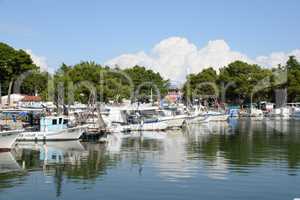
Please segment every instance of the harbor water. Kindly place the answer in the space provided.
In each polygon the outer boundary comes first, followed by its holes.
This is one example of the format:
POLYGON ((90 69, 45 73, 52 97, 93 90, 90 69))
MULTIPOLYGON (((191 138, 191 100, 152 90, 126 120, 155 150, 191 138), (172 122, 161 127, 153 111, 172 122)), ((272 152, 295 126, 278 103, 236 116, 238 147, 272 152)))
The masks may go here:
POLYGON ((21 142, 10 152, 0 152, 0 200, 35 199, 70 199, 74 200, 79 199, 121 199, 125 200, 142 199, 180 199, 184 200, 205 199, 231 199, 258 199, 263 200, 267 199, 278 200, 300 198, 300 122, 289 120, 274 120, 258 121, 232 119, 227 123, 212 122, 204 124, 194 125, 183 130, 170 130, 166 132, 152 132, 136 133, 131 136, 121 137, 117 135, 108 136, 106 143, 73 141, 40 143, 28 142, 21 142))

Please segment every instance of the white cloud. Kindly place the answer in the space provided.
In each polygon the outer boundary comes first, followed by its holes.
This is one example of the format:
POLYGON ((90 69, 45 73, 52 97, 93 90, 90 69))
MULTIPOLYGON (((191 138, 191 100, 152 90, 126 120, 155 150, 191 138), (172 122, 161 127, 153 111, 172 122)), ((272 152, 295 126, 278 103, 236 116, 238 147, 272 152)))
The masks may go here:
POLYGON ((257 63, 263 66, 271 67, 278 66, 278 64, 280 64, 284 65, 290 56, 295 56, 299 61, 300 59, 300 49, 297 49, 287 53, 283 52, 274 52, 267 56, 260 56, 256 58, 256 63, 257 63))
POLYGON ((47 71, 49 70, 46 57, 40 56, 37 55, 33 53, 31 49, 26 49, 25 52, 29 54, 31 57, 31 58, 36 65, 39 66, 42 71, 47 71))
POLYGON ((228 44, 223 40, 217 40, 209 41, 206 46, 199 48, 194 44, 190 42, 185 38, 179 37, 170 37, 156 44, 148 54, 142 51, 137 53, 121 55, 106 62, 107 65, 112 66, 117 65, 122 68, 131 67, 135 65, 141 65, 152 69, 162 74, 166 78, 168 78, 174 81, 183 81, 188 73, 197 73, 208 67, 212 67, 217 70, 222 67, 236 60, 240 60, 252 63, 256 63, 268 67, 275 66, 279 64, 279 63, 284 64, 288 58, 289 55, 294 55, 300 59, 300 50, 295 50, 288 53, 281 52, 277 53, 272 53, 267 56, 260 56, 254 59, 251 59, 246 55, 236 51, 231 50, 228 44))

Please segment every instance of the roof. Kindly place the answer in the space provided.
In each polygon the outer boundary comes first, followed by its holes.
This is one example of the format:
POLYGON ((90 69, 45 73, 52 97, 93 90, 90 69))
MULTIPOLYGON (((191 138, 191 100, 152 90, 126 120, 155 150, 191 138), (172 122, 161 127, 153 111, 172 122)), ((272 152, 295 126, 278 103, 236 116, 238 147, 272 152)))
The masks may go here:
POLYGON ((42 100, 40 96, 25 96, 22 100, 22 101, 33 102, 40 102, 42 100))

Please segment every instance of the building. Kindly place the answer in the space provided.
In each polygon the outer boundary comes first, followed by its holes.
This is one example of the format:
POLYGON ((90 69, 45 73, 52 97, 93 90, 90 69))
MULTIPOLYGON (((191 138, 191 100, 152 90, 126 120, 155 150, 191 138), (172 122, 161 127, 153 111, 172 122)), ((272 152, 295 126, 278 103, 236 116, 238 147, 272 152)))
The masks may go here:
POLYGON ((33 96, 20 94, 11 94, 10 97, 10 105, 8 105, 8 95, 1 97, 1 106, 7 106, 16 107, 22 105, 29 105, 29 106, 34 104, 39 103, 42 101, 41 97, 37 96, 33 96))

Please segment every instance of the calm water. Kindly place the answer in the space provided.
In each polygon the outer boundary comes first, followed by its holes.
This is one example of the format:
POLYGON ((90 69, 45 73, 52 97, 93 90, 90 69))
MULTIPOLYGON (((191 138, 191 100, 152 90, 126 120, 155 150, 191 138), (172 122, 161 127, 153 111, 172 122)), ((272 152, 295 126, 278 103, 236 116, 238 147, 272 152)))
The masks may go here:
POLYGON ((194 199, 289 199, 300 198, 300 122, 285 122, 231 121, 230 124, 222 123, 213 123, 191 127, 183 131, 171 131, 167 133, 144 133, 142 137, 120 138, 116 136, 109 138, 109 144, 70 142, 53 142, 45 144, 21 143, 13 152, 0 154, 0 199, 6 200, 25 199, 128 199, 194 199))

